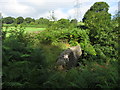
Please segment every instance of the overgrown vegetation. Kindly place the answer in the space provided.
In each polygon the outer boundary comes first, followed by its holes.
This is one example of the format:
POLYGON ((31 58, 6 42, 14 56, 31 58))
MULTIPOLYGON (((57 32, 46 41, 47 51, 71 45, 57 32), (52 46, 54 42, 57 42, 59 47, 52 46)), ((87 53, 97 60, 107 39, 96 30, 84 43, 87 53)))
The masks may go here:
MULTIPOLYGON (((47 29, 41 32, 32 34, 25 32, 25 28, 22 24, 20 27, 17 26, 9 31, 10 35, 6 37, 7 32, 5 31, 2 32, 3 44, 2 48, 3 62, 2 60, 3 68, 3 88, 119 88, 120 86, 118 82, 120 80, 118 71, 118 67, 120 67, 118 63, 119 62, 118 57, 118 38, 119 30, 117 21, 119 17, 112 19, 108 11, 108 4, 104 2, 96 2, 86 13, 83 19, 84 25, 78 26, 76 24, 77 21, 73 19, 70 21, 66 19, 61 19, 57 21, 50 21, 46 19, 41 18, 39 22, 39 19, 35 25, 42 25, 47 29), (73 68, 67 71, 59 71, 55 70, 55 63, 58 56, 62 51, 71 46, 74 46, 80 43, 83 53, 78 62, 79 66, 73 68)), ((30 24, 35 21, 28 17, 25 21, 30 24), (29 23, 29 19, 31 20, 29 23)))

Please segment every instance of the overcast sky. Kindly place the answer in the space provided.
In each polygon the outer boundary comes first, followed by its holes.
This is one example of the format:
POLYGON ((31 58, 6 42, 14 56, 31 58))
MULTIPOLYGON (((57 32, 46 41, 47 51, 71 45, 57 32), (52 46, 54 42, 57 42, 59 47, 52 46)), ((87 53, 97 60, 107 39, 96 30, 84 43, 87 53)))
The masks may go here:
MULTIPOLYGON (((50 15, 50 11, 54 10, 54 14, 57 19, 64 18, 74 18, 76 14, 75 15, 76 10, 74 6, 75 6, 75 1, 77 0, 0 0, 0 12, 1 12, 3 17, 11 16, 14 17, 23 16, 24 18, 27 17, 31 17, 37 19, 41 17, 43 17, 48 18, 50 15)), ((116 10, 118 10, 118 1, 120 0, 79 0, 80 4, 80 8, 78 8, 79 12, 78 11, 80 19, 81 20, 85 12, 96 2, 100 1, 104 1, 108 3, 110 7, 109 10, 109 14, 110 12, 113 16, 114 15, 116 10)))

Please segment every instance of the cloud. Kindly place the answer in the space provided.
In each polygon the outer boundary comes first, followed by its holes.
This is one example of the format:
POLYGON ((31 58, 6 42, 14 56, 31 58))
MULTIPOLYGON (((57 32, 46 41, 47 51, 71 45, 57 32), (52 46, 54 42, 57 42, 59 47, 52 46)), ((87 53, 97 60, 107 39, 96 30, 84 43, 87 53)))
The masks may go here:
MULTIPOLYGON (((63 10, 59 8, 54 10, 54 15, 57 20, 61 19, 62 18, 66 18, 67 19, 68 18, 68 14, 62 11, 63 10)), ((39 18, 44 16, 46 18, 50 18, 50 16, 52 13, 52 11, 48 11, 50 12, 46 12, 42 14, 38 15, 38 19, 39 18)))
POLYGON ((68 15, 61 10, 62 9, 59 9, 55 10, 55 13, 58 18, 56 19, 64 18, 68 18, 68 15))
MULTIPOLYGON (((58 19, 63 18, 67 18, 69 17, 74 18, 75 16, 75 10, 74 6, 75 4, 75 0, 1 0, 0 3, 1 9, 0 7, 0 12, 2 12, 4 17, 7 16, 11 16, 16 17, 21 16, 26 17, 30 16, 28 17, 38 18, 43 17, 47 17, 51 14, 49 12, 52 10, 54 10, 55 15, 58 19)), ((79 11, 79 17, 81 20, 83 16, 88 9, 96 2, 100 1, 104 1, 108 2, 109 6, 110 4, 110 8, 109 12, 113 14, 116 9, 118 8, 117 5, 116 5, 119 0, 79 0, 80 2, 80 8, 78 9, 79 11)))
POLYGON ((22 1, 24 2, 31 3, 35 5, 41 5, 45 3, 45 0, 25 0, 27 1, 22 1))
MULTIPOLYGON (((35 11, 34 8, 31 7, 26 5, 23 5, 18 2, 16 1, 18 0, 6 0, 6 2, 2 2, 5 4, 3 6, 2 4, 2 8, 0 10, 1 12, 7 15, 8 15, 12 16, 10 15, 15 16, 23 16, 27 15, 31 13, 30 11, 35 11)), ((1 2, 0 4, 1 5, 1 2)))

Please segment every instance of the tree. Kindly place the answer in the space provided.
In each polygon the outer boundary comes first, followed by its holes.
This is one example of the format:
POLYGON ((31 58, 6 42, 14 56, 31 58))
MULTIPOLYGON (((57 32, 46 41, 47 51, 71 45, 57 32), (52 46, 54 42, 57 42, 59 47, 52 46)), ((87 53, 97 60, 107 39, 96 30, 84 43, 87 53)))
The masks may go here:
POLYGON ((117 11, 115 15, 113 17, 114 22, 115 21, 119 21, 120 17, 120 11, 117 11))
POLYGON ((77 21, 78 23, 77 19, 73 19, 69 22, 75 27, 77 26, 77 21))
POLYGON ((72 23, 76 24, 78 22, 77 19, 73 19, 69 22, 72 23))
POLYGON ((89 29, 90 30, 89 34, 90 40, 92 44, 96 49, 96 51, 97 51, 100 58, 104 60, 109 61, 117 57, 117 35, 114 30, 115 30, 112 24, 111 16, 112 15, 108 13, 109 7, 109 5, 105 2, 96 2, 85 14, 83 20, 83 21, 89 29))
POLYGON ((111 30, 108 28, 111 27, 111 14, 108 13, 108 9, 109 7, 107 3, 105 2, 96 2, 85 14, 83 20, 83 22, 85 22, 87 27, 89 27, 90 31, 90 38, 93 43, 93 44, 98 43, 103 43, 103 37, 104 37, 104 41, 107 33, 110 33, 111 30), (104 36, 102 35, 106 35, 104 36))
POLYGON ((23 23, 24 22, 24 18, 22 17, 17 17, 16 19, 16 23, 19 24, 23 23))
POLYGON ((70 24, 69 20, 67 19, 61 19, 57 21, 57 24, 59 28, 68 28, 70 24))
POLYGON ((14 23, 15 19, 16 18, 10 17, 6 17, 2 19, 2 22, 6 24, 10 24, 14 23))
POLYGON ((49 20, 45 18, 39 18, 38 23, 39 24, 47 24, 45 25, 49 24, 49 20))
POLYGON ((26 17, 24 21, 27 23, 35 22, 35 20, 30 17, 27 17, 27 19, 26 17))
POLYGON ((51 22, 49 21, 50 20, 42 17, 40 18, 36 20, 35 19, 35 23, 40 25, 42 27, 47 27, 51 25, 51 22))

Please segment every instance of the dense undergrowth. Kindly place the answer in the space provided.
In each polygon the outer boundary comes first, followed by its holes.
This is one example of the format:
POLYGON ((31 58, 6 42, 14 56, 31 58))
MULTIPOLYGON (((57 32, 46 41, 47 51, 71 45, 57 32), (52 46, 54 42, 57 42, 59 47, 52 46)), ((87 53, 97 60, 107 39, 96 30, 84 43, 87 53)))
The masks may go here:
MULTIPOLYGON (((117 44, 118 39, 117 34, 118 36, 118 26, 115 24, 118 22, 110 20, 110 22, 109 20, 111 26, 107 26, 101 23, 101 27, 97 26, 93 28, 93 26, 88 26, 88 22, 85 22, 87 29, 80 27, 80 26, 76 28, 76 24, 72 23, 70 23, 67 19, 64 23, 64 20, 59 21, 56 21, 51 24, 51 26, 47 27, 47 29, 41 32, 36 34, 36 33, 32 34, 24 32, 24 27, 19 27, 21 28, 15 27, 15 29, 11 30, 9 37, 5 37, 7 33, 4 30, 2 34, 3 40, 2 52, 3 58, 3 78, 2 76, 3 82, 3 88, 119 88, 120 86, 118 82, 119 82, 120 78, 119 79, 118 68, 120 67, 118 63, 118 50, 117 52, 118 46, 118 42, 117 44), (71 46, 74 46, 78 44, 80 44, 83 53, 79 60, 78 65, 78 66, 66 71, 57 71, 55 68, 55 63, 58 56, 62 51, 71 46), (109 33, 107 33, 108 31, 109 29, 109 33), (93 32, 95 33, 90 33, 93 32)), ((97 23, 92 23, 94 24, 90 24, 90 25, 94 25, 97 23)))
POLYGON ((100 45, 99 47, 95 47, 91 45, 87 31, 88 30, 76 29, 78 28, 74 28, 68 31, 68 29, 64 29, 60 31, 50 30, 52 31, 44 31, 36 35, 30 35, 22 31, 23 29, 20 30, 16 29, 12 31, 11 30, 11 35, 8 37, 2 36, 4 37, 3 42, 3 87, 8 88, 6 87, 19 88, 93 88, 97 87, 106 88, 111 88, 118 87, 118 80, 119 80, 117 68, 117 60, 113 59, 108 63, 104 62, 103 58, 107 59, 105 57, 99 54, 100 53, 104 54, 100 51, 96 52, 97 49, 100 49, 100 45), (58 56, 63 50, 71 46, 78 45, 76 44, 80 44, 82 48, 83 52, 83 54, 79 61, 80 65, 80 66, 74 68, 66 72, 56 71, 54 68, 55 63, 58 56), (80 39, 77 38, 82 38, 80 39))

